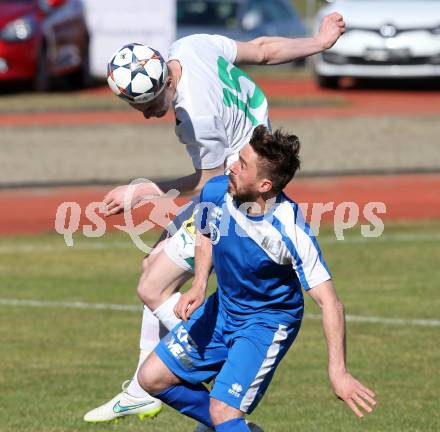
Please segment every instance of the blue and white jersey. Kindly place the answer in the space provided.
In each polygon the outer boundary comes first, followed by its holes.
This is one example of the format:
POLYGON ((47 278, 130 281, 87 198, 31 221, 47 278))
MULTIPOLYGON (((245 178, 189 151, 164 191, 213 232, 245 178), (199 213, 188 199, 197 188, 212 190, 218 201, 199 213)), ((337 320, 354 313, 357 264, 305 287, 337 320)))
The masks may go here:
POLYGON ((332 278, 323 258, 318 244, 310 228, 305 222, 297 204, 282 193, 277 196, 276 202, 266 214, 259 216, 250 216, 227 192, 229 176, 219 176, 207 182, 200 195, 200 203, 196 224, 203 233, 210 235, 213 246, 213 260, 217 275, 219 303, 228 320, 240 324, 247 320, 262 320, 277 323, 289 324, 302 318, 303 312, 303 297, 301 286, 306 290, 332 278))

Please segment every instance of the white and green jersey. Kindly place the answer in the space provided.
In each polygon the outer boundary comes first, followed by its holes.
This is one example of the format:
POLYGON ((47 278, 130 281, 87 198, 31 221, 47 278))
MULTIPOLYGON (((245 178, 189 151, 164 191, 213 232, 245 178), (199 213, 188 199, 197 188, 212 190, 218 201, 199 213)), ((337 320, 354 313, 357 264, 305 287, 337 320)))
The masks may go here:
POLYGON ((176 133, 179 139, 186 147, 196 169, 211 169, 224 164, 227 168, 236 159, 241 148, 248 143, 255 127, 261 124, 269 126, 267 99, 262 91, 246 73, 234 65, 237 53, 236 41, 217 35, 197 34, 180 39, 171 46, 168 60, 178 60, 182 68, 182 75, 178 85, 174 105, 176 117, 176 133))

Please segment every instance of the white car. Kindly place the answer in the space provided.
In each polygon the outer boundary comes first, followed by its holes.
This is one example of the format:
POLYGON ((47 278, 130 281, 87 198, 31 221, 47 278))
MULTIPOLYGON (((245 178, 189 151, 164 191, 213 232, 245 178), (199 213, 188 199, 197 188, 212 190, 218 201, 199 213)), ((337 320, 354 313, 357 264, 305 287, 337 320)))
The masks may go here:
POLYGON ((440 76, 440 0, 334 0, 319 11, 316 18, 317 29, 324 15, 336 11, 343 15, 347 28, 346 32, 331 49, 314 57, 314 69, 320 87, 338 87, 339 77, 370 78, 419 78, 440 76))

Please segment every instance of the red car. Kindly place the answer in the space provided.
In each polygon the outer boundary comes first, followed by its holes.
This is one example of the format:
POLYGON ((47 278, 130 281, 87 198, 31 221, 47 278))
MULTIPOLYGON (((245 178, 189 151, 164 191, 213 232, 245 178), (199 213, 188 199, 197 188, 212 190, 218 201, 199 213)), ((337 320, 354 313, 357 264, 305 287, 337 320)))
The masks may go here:
POLYGON ((47 91, 52 87, 54 78, 62 76, 66 76, 71 80, 72 84, 83 85, 87 84, 89 79, 89 38, 85 19, 84 8, 81 0, 0 0, 0 83, 7 81, 28 81, 32 82, 34 89, 40 91, 47 91))

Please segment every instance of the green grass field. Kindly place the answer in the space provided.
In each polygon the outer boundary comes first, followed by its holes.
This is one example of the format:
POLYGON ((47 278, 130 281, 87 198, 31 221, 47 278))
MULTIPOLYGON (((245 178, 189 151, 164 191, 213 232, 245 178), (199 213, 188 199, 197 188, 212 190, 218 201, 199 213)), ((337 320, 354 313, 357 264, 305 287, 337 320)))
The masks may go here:
MULTIPOLYGON (((68 249, 59 235, 0 238, 0 340, 1 348, 0 401, 0 431, 122 431, 177 432, 192 431, 194 423, 166 407, 158 419, 141 422, 136 418, 125 419, 116 425, 87 425, 81 420, 84 413, 117 393, 121 382, 130 377, 136 363, 141 313, 45 306, 41 307, 6 304, 5 299, 138 305, 135 289, 142 256, 122 233, 111 233, 100 239, 89 239, 76 236, 74 249, 68 249)), ((440 431, 439 401, 440 327, 416 325, 410 321, 401 324, 358 322, 348 322, 348 364, 352 372, 377 392, 378 406, 375 413, 360 420, 332 395, 326 375, 326 352, 319 319, 306 318, 297 341, 281 365, 268 392, 252 418, 268 432, 313 431, 337 432, 352 431, 440 431)), ((342 242, 336 242, 329 229, 322 230, 319 238, 327 260, 333 272, 337 288, 349 315, 385 318, 439 320, 440 255, 439 240, 440 221, 414 224, 387 224, 383 238, 366 240, 353 232, 342 242)), ((305 313, 314 315, 320 311, 308 300, 305 313)))

